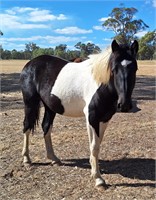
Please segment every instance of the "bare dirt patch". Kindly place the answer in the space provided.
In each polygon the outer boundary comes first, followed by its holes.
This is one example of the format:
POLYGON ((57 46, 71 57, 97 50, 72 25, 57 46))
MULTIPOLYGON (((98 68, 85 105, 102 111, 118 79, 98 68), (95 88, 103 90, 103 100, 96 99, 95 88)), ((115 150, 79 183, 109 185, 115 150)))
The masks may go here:
MULTIPOLYGON (((133 99, 135 108, 132 112, 126 114, 118 113, 114 115, 106 131, 101 148, 100 159, 99 163, 101 168, 101 173, 109 187, 106 191, 102 192, 97 191, 94 187, 94 181, 90 179, 89 149, 84 117, 76 119, 62 117, 58 115, 55 119, 53 133, 53 143, 57 156, 63 161, 63 166, 52 166, 48 159, 46 160, 43 137, 40 124, 35 134, 31 137, 30 148, 30 154, 33 162, 31 167, 27 168, 23 167, 21 153, 23 142, 22 128, 23 118, 23 105, 19 82, 19 74, 23 66, 26 61, 16 61, 4 62, 0 61, 3 69, 1 77, 1 116, 0 175, 0 182, 1 186, 0 199, 27 200, 71 200, 95 200, 99 199, 114 200, 130 200, 134 199, 139 200, 155 200, 155 146, 156 142, 155 131, 155 109, 156 105, 155 98, 155 63, 151 61, 139 62, 139 67, 135 90, 133 95, 133 99)), ((41 111, 41 119, 42 121, 43 110, 41 111)))

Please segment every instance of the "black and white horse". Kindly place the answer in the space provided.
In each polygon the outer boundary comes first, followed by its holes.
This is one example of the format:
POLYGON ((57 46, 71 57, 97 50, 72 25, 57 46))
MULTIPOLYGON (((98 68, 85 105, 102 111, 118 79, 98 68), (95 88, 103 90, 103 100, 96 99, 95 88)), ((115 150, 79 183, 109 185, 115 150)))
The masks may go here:
POLYGON ((106 128, 109 121, 116 111, 127 112, 132 108, 131 96, 135 83, 137 67, 136 56, 138 49, 138 42, 134 41, 130 46, 126 45, 120 45, 114 40, 111 45, 111 48, 108 49, 99 54, 89 56, 89 59, 79 63, 73 63, 57 57, 45 55, 35 58, 28 62, 22 70, 20 79, 25 109, 24 128, 24 144, 23 149, 24 163, 30 163, 31 161, 29 155, 29 135, 31 131, 33 132, 39 118, 39 114, 40 102, 42 102, 45 108, 44 119, 43 117, 42 126, 47 154, 47 158, 49 159, 54 163, 62 163, 55 154, 52 146, 51 133, 53 123, 56 113, 66 116, 75 117, 85 116, 86 120, 90 146, 90 154, 91 174, 95 181, 96 186, 106 187, 105 180, 101 177, 98 162, 98 158, 101 142, 106 128))

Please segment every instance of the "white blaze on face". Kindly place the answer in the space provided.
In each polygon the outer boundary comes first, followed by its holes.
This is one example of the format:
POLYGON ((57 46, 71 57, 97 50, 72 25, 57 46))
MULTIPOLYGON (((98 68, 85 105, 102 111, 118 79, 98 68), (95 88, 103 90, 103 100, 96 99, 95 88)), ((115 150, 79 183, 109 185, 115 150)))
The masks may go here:
POLYGON ((128 67, 126 66, 130 64, 131 62, 132 64, 132 61, 126 60, 124 59, 121 63, 121 65, 124 67, 128 67))

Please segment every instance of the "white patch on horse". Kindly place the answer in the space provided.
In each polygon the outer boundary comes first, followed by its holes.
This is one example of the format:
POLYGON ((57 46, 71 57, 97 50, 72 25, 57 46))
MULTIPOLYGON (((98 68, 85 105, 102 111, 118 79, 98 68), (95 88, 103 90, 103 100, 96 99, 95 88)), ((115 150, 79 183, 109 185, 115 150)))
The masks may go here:
POLYGON ((131 62, 132 64, 132 61, 126 60, 124 59, 121 63, 121 64, 123 67, 127 67, 131 62))
POLYGON ((22 154, 24 159, 23 162, 26 163, 31 163, 31 160, 29 156, 29 140, 30 130, 29 130, 24 133, 24 138, 23 149, 22 154))
POLYGON ((69 63, 65 66, 63 68, 59 74, 51 91, 52 92, 50 93, 55 95, 60 99, 65 111, 62 115, 73 117, 79 117, 84 116, 84 114, 83 110, 86 104, 90 104, 89 103, 92 97, 98 88, 99 87, 95 80, 94 79, 91 71, 92 69, 91 64, 89 59, 85 61, 80 63, 69 63))

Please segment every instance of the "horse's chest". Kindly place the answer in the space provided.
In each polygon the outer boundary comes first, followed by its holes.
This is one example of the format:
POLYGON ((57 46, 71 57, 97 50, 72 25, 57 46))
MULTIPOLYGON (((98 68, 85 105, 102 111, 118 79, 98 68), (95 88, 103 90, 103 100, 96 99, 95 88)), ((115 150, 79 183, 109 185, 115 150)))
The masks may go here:
POLYGON ((115 114, 116 110, 116 101, 115 96, 110 94, 108 89, 105 87, 101 85, 101 86, 93 96, 93 97, 90 102, 89 107, 89 116, 94 119, 97 119, 102 122, 106 122, 110 120, 113 115, 115 114))

